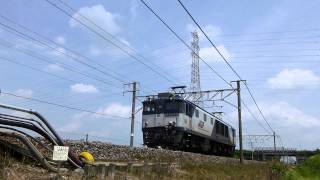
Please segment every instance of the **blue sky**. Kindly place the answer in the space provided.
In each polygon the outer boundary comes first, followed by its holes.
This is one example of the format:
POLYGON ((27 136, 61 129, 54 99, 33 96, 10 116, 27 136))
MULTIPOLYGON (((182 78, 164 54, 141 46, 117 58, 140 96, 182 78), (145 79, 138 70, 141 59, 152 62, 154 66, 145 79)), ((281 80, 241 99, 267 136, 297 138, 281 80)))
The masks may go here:
MULTIPOLYGON (((1 23, 14 28, 35 38, 39 37, 6 21, 3 17, 8 18, 42 35, 56 43, 49 42, 51 49, 22 38, 9 31, 1 24, 0 29, 0 82, 2 91, 86 109, 97 112, 129 117, 131 97, 128 93, 123 96, 123 82, 116 79, 123 79, 128 82, 135 80, 139 82, 140 95, 148 94, 167 90, 174 83, 184 85, 190 85, 190 68, 191 58, 190 53, 138 0, 122 1, 65 1, 77 11, 89 18, 118 39, 116 44, 140 59, 144 64, 140 63, 70 18, 45 1, 31 0, 27 2, 19 0, 1 2, 1 23), (39 56, 44 56, 48 62, 42 61, 19 51, 35 52, 39 56), (39 72, 7 61, 2 58, 7 58, 43 71, 39 72), (78 59, 102 70, 105 75, 73 60, 78 59), (69 52, 68 48, 88 58, 84 59, 69 52), (160 75, 147 68, 145 64, 163 75, 160 75), (73 70, 82 74, 65 69, 65 65, 73 70), (52 75, 69 79, 60 79, 52 75), (111 74, 115 79, 105 74, 111 74)), ((320 113, 317 107, 320 97, 318 93, 320 85, 319 59, 319 46, 320 30, 318 22, 320 2, 314 1, 305 2, 297 1, 204 1, 198 2, 185 0, 184 3, 237 71, 246 80, 263 112, 271 125, 280 136, 286 146, 302 149, 312 149, 319 148, 320 113)), ((12 97, 1 95, 0 101, 27 108, 35 109, 44 114, 63 136, 68 137, 79 138, 88 132, 94 138, 120 144, 128 144, 130 123, 129 119, 119 119, 74 111, 12 97)), ((176 1, 158 1, 152 0, 147 2, 185 41, 190 42, 191 32, 195 27, 190 19, 176 1)), ((213 50, 200 32, 200 56, 204 59, 229 81, 237 79, 232 72, 213 50)), ((224 88, 228 87, 201 62, 201 89, 212 89, 224 88)), ((244 110, 243 121, 245 134, 263 134, 268 133, 244 110)), ((237 127, 235 109, 222 103, 226 121, 237 127)), ((243 89, 243 99, 263 125, 267 128, 249 96, 247 91, 243 89)), ((136 145, 141 144, 141 115, 138 114, 136 125, 136 145)), ((90 25, 109 39, 113 37, 90 25)), ((50 0, 67 10, 59 1, 50 0)), ((76 18, 80 17, 74 12, 70 12, 76 18)), ((235 97, 231 97, 230 101, 235 102, 235 97)), ((270 141, 263 145, 271 145, 270 141)))

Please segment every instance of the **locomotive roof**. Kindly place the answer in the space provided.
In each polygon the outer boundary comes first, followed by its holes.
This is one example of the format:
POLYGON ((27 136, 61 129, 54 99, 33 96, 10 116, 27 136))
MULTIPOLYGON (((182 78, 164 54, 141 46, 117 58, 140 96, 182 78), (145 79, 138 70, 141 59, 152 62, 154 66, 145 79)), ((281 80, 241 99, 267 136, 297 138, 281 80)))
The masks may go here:
MULTIPOLYGON (((222 122, 226 125, 231 127, 232 129, 236 129, 228 123, 223 120, 220 118, 211 113, 204 109, 192 102, 188 100, 183 99, 182 97, 173 93, 167 92, 163 93, 159 93, 157 97, 156 95, 157 98, 153 98, 156 96, 153 96, 152 100, 159 99, 168 99, 172 98, 172 100, 179 100, 187 102, 197 107, 202 110, 218 119, 218 120, 222 122)), ((145 102, 149 102, 148 100, 144 100, 143 103, 145 102)), ((149 97, 148 99, 150 99, 149 97)))

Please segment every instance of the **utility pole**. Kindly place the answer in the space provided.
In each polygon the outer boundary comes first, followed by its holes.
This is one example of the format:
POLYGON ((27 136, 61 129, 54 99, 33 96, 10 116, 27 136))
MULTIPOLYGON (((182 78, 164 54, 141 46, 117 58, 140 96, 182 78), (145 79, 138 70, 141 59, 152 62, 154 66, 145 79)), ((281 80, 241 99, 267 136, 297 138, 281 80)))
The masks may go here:
POLYGON ((136 82, 133 82, 132 85, 132 104, 131 119, 131 125, 130 140, 130 147, 133 147, 134 137, 134 127, 135 113, 135 109, 136 93, 136 82))
POLYGON ((237 86, 236 91, 237 89, 237 95, 238 107, 237 105, 238 113, 238 117, 239 139, 240 156, 240 163, 243 164, 243 160, 244 160, 243 156, 243 152, 242 135, 242 124, 241 107, 241 96, 240 94, 241 90, 240 85, 241 81, 245 81, 243 80, 236 80, 238 81, 233 81, 231 82, 236 82, 237 86))
POLYGON ((130 83, 124 84, 124 89, 126 89, 126 87, 131 88, 132 86, 132 90, 126 90, 122 93, 131 92, 132 92, 132 102, 131 119, 131 123, 130 140, 130 147, 133 147, 134 137, 134 125, 136 110, 135 112, 135 107, 137 95, 137 82, 134 82, 130 83))

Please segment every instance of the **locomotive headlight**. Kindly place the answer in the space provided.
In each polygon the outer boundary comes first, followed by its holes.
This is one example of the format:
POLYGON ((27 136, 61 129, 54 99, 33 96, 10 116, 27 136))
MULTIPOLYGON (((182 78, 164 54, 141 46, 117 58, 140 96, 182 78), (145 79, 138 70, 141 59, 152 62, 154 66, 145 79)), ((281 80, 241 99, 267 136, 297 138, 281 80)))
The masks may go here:
POLYGON ((175 122, 171 121, 169 121, 168 124, 170 126, 175 126, 177 124, 175 122))

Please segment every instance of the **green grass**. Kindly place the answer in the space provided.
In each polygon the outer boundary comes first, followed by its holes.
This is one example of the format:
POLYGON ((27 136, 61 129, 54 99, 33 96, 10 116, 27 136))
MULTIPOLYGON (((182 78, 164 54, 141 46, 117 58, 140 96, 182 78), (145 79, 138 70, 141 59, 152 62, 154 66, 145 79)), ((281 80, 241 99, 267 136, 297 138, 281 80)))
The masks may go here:
POLYGON ((311 180, 320 180, 320 154, 318 154, 311 157, 306 161, 302 164, 294 168, 289 169, 285 174, 285 179, 292 180, 298 180, 302 179, 311 180))
POLYGON ((278 179, 280 176, 273 172, 272 167, 268 163, 262 164, 246 164, 242 165, 238 164, 222 164, 204 163, 196 164, 189 162, 182 164, 181 171, 177 173, 175 179, 198 179, 196 180, 207 179, 243 179, 248 180, 252 179, 253 180, 257 179, 261 180, 268 179, 278 179))

